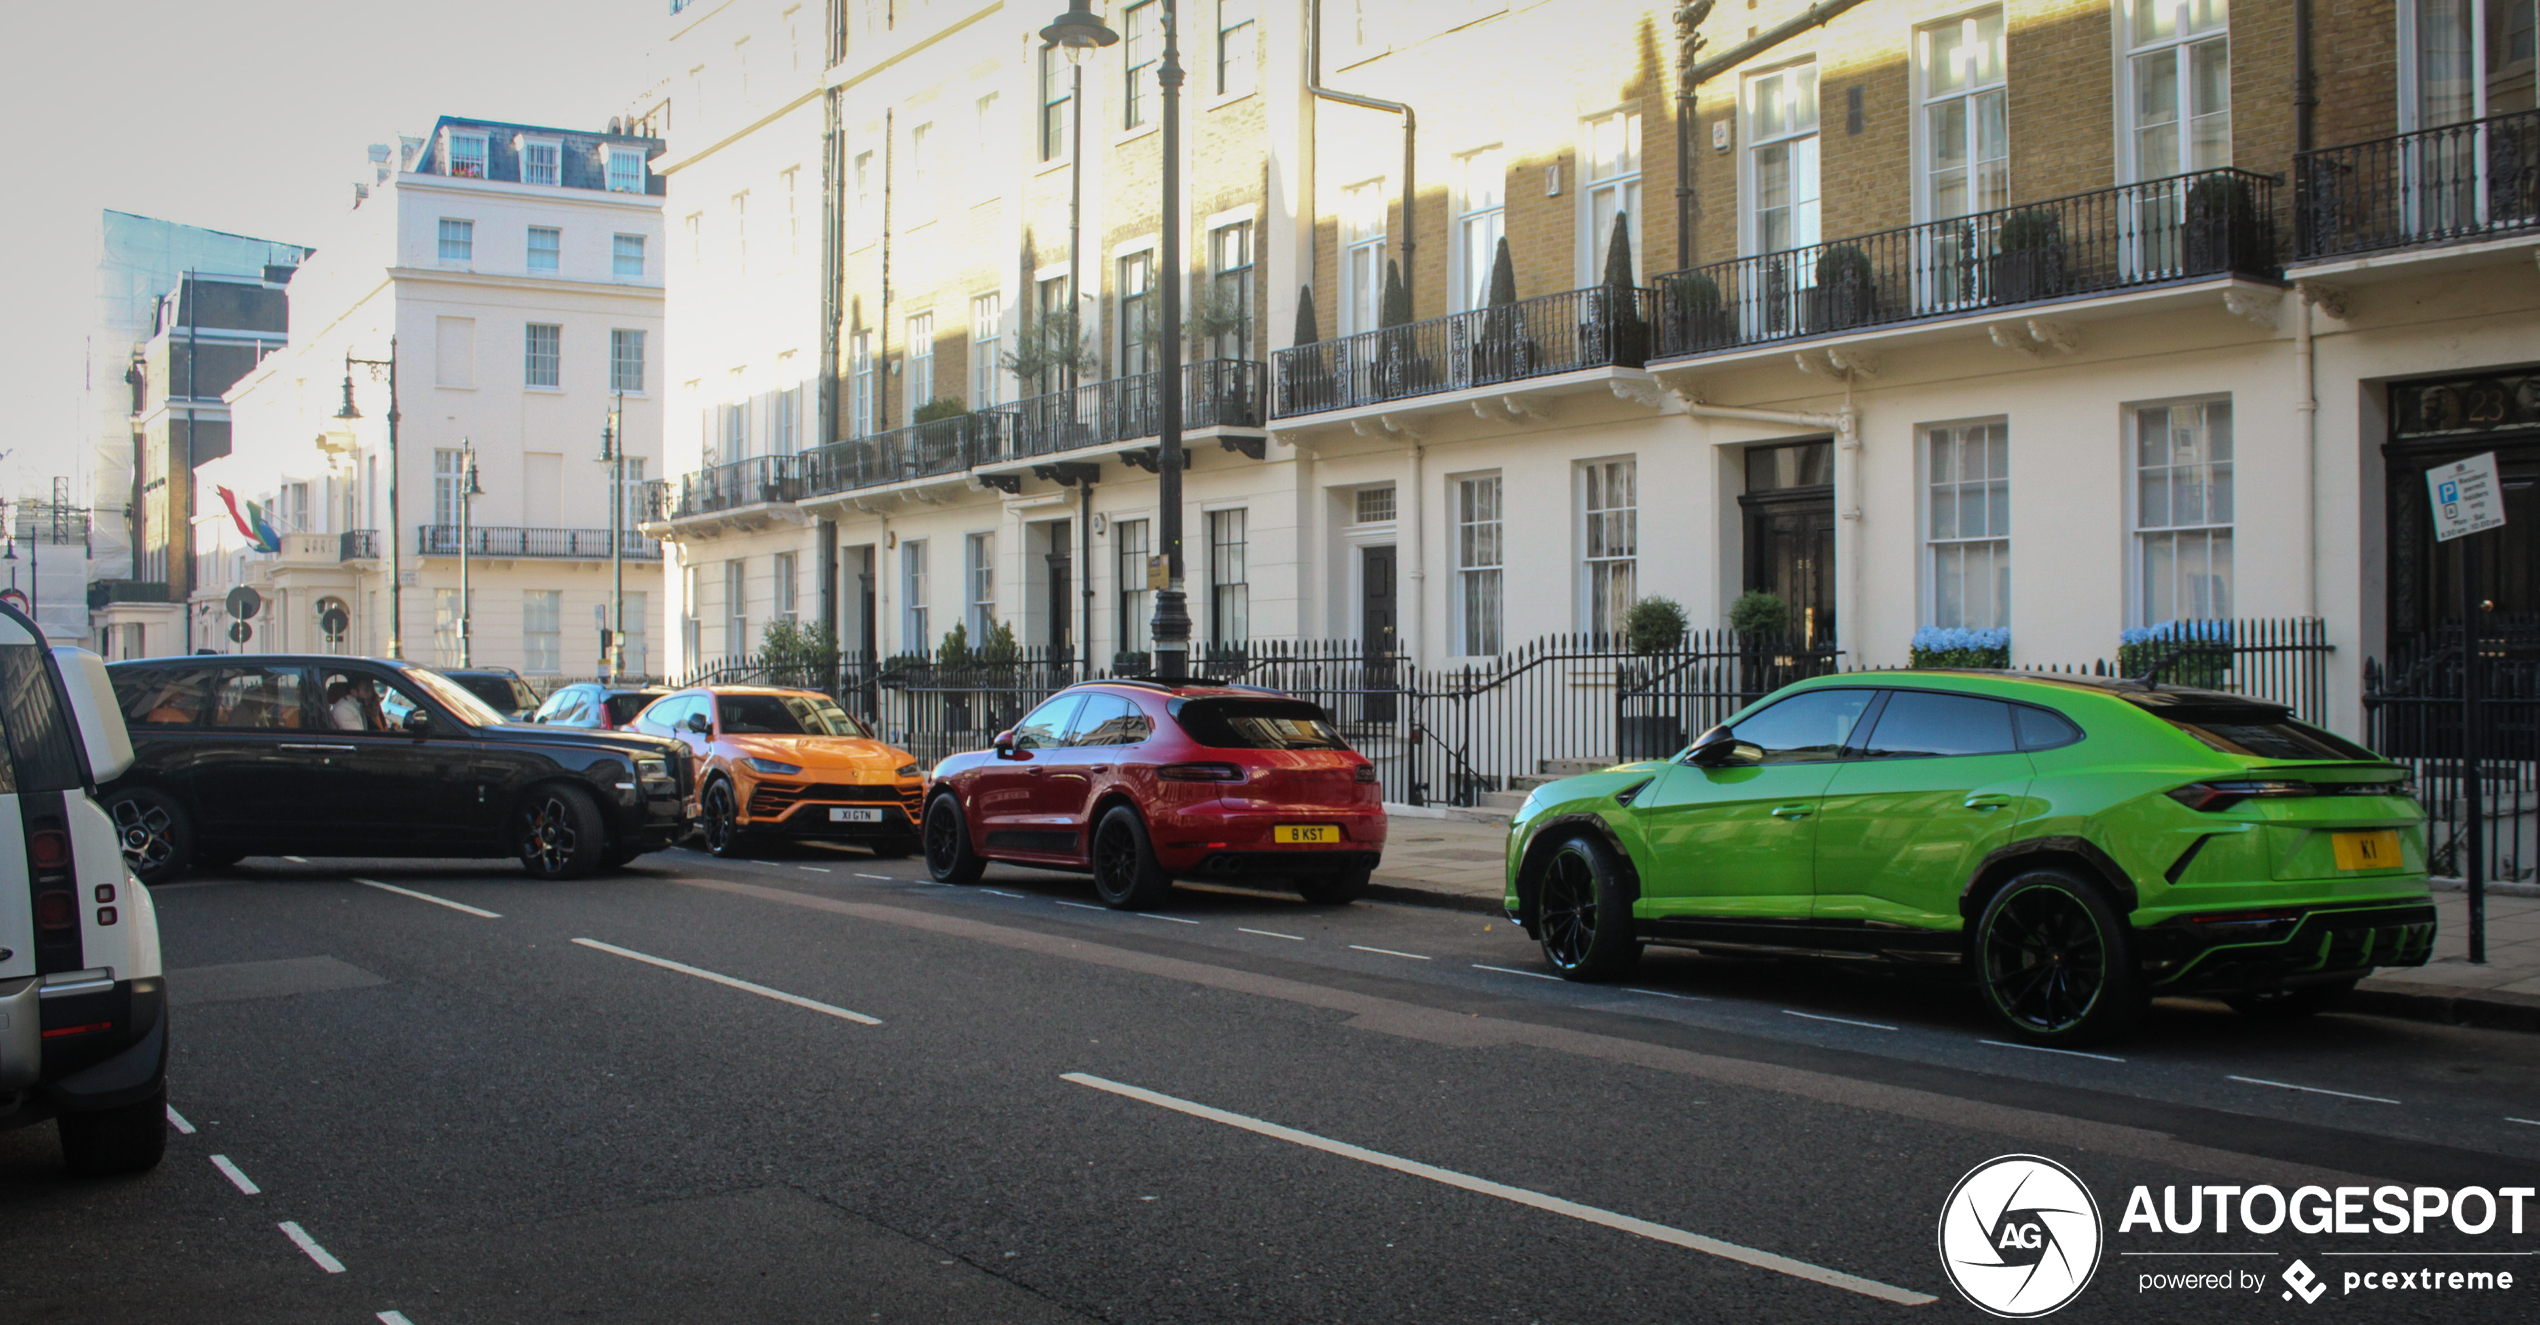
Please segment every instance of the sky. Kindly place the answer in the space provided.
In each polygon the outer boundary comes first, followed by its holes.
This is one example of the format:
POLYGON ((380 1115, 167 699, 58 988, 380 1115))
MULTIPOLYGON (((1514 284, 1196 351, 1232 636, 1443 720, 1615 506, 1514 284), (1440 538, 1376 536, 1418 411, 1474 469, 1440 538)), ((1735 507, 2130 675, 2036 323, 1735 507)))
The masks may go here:
POLYGON ((12 125, 0 230, 15 257, 0 268, 0 399, 10 403, 0 434, 0 498, 47 494, 52 474, 75 473, 74 492, 85 500, 90 442, 82 413, 86 338, 95 314, 100 211, 110 209, 323 249, 350 209, 354 184, 371 179, 365 146, 425 133, 441 114, 599 130, 659 79, 654 57, 667 33, 667 0, 437 0, 425 5, 372 0, 60 0, 12 5, 8 30, 15 55, 0 65, 0 123, 12 125))

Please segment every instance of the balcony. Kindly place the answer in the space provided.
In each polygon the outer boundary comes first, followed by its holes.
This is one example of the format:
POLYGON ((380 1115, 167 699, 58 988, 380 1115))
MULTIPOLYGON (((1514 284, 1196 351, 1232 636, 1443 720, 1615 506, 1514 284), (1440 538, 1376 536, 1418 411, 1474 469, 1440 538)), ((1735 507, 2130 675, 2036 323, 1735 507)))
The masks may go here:
POLYGON ((986 456, 1011 447, 1017 416, 1007 411, 979 411, 825 445, 801 455, 803 496, 823 496, 910 480, 963 474, 986 456))
POLYGON ((1287 418, 1606 367, 1640 368, 1647 357, 1656 292, 1637 288, 1621 299, 1608 287, 1597 287, 1544 296, 1282 350, 1277 353, 1277 417, 1287 418))
POLYGON ((1658 277, 1653 359, 1709 354, 1875 327, 1982 315, 1992 310, 2231 276, 2275 280, 2279 261, 2275 219, 2277 178, 2226 169, 2193 173, 1707 265, 1658 277))
MULTIPOLYGON (((456 525, 418 525, 416 555, 428 557, 456 557, 464 545, 470 557, 605 560, 612 556, 612 531, 605 529, 541 528, 488 526, 467 528, 464 532, 456 525)), ((660 541, 630 530, 624 534, 624 557, 629 560, 658 561, 663 557, 660 541)))
POLYGON ((2301 154, 2295 161, 2298 256, 2308 261, 2425 245, 2466 243, 2540 229, 2540 110, 2506 115, 2301 154))
POLYGON ((338 562, 347 562, 359 560, 375 560, 380 557, 378 531, 372 530, 354 530, 341 533, 338 537, 338 562))
POLYGON ((647 498, 646 520, 677 520, 732 511, 756 505, 789 503, 801 497, 801 456, 763 456, 715 465, 666 483, 658 493, 647 498))
MULTIPOLYGON (((1150 372, 1026 398, 1014 407, 1018 425, 1004 450, 983 452, 981 463, 1012 462, 1080 449, 1157 437, 1160 432, 1161 373, 1150 372)), ((1260 361, 1215 359, 1182 364, 1183 426, 1189 430, 1212 428, 1258 429, 1264 425, 1262 381, 1265 367, 1260 361)))

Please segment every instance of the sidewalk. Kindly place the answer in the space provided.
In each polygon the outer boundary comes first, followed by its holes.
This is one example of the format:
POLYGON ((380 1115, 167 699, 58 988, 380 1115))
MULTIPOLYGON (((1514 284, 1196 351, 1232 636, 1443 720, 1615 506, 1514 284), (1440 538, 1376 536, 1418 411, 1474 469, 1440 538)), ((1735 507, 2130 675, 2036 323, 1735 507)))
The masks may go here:
MULTIPOLYGON (((2366 980, 2346 1006, 2356 1011, 2421 1020, 2540 1032, 2540 897, 2491 893, 2485 898, 2488 962, 2477 966, 2466 961, 2466 896, 2460 891, 2438 891, 2434 894, 2439 920, 2434 958, 2426 967, 2389 970, 2366 980)), ((1504 884, 1505 820, 1418 817, 1399 813, 1391 816, 1383 862, 1370 887, 1370 897, 1498 915, 1504 884)))

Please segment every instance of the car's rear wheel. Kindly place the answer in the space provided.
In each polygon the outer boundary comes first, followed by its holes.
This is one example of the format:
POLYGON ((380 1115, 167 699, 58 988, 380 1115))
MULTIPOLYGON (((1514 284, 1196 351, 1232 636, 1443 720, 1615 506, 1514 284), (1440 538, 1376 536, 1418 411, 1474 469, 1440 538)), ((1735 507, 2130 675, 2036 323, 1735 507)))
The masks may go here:
POLYGON ((1994 1012, 2018 1038, 2049 1047, 2102 1041, 2124 1030, 2140 1016, 2145 1001, 2124 922, 2096 887, 2062 870, 2032 870, 2013 879, 1989 900, 1978 921, 1974 950, 1981 992, 1994 1012))
POLYGON ((1560 843, 1546 862, 1538 893, 1538 942, 1549 965, 1564 978, 1577 981, 1605 981, 1621 976, 1638 963, 1644 948, 1633 932, 1632 909, 1635 891, 1612 847, 1597 838, 1582 835, 1560 843))
POLYGON ((535 878, 558 881, 584 878, 599 869, 607 845, 603 823, 597 804, 588 792, 565 783, 533 788, 516 814, 514 832, 515 850, 526 871, 535 878))
POLYGON ((117 832, 119 844, 130 871, 143 883, 153 885, 177 879, 192 863, 195 850, 191 818, 175 799, 150 787, 132 787, 114 792, 104 806, 117 832))
POLYGON ((1370 882, 1372 870, 1364 867, 1335 872, 1301 876, 1294 881, 1295 889, 1304 900, 1310 903, 1332 905, 1348 904, 1363 896, 1370 882))
POLYGON ((974 884, 981 878, 987 863, 971 846, 964 812, 956 796, 947 792, 938 795, 928 804, 923 825, 923 847, 929 875, 935 882, 958 885, 974 884))
POLYGON ((750 851, 749 834, 739 826, 738 803, 730 782, 719 779, 708 785, 701 799, 700 827, 705 846, 714 856, 727 859, 746 858, 750 851))
POLYGON ((1092 852, 1093 875, 1098 896, 1104 905, 1117 909, 1145 909, 1161 904, 1170 893, 1172 881, 1156 860, 1143 821, 1134 809, 1124 805, 1113 808, 1101 819, 1095 831, 1092 852))
POLYGON ((157 1166, 163 1155, 167 1133, 165 1088, 146 1099, 111 1109, 59 1115, 56 1123, 66 1164, 71 1171, 88 1177, 139 1173, 157 1166))
POLYGON ((2332 1009, 2355 990, 2359 979, 2346 979, 2276 991, 2229 995, 2223 1000, 2235 1011, 2251 1017, 2289 1020, 2313 1015, 2332 1009))

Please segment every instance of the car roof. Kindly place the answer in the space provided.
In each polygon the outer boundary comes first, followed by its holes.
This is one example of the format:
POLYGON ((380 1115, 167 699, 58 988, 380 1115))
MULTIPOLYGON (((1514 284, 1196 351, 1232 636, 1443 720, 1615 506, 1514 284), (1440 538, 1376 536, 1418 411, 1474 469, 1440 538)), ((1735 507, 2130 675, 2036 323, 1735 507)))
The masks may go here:
POLYGON ((2273 700, 2222 691, 2149 682, 2139 678, 2106 677, 2084 674, 2046 673, 2005 669, 1934 668, 1848 673, 1812 679, 1835 685, 1890 685, 1936 679, 1962 678, 1999 682, 2019 687, 2092 693, 2122 699, 2143 708, 2229 706, 2280 709, 2289 707, 2273 700))
POLYGON ((292 653, 259 653, 255 654, 214 654, 166 655, 149 658, 116 660, 107 665, 111 668, 134 668, 149 666, 191 665, 209 667, 227 665, 335 666, 361 664, 395 670, 438 671, 443 670, 405 660, 353 655, 316 655, 292 653))
POLYGON ((1072 685, 1060 693, 1107 688, 1125 689, 1180 698, 1223 697, 1261 698, 1291 698, 1284 692, 1268 688, 1223 682, 1188 682, 1178 683, 1141 678, 1104 678, 1072 685))
POLYGON ((711 684, 684 688, 686 692, 701 692, 716 695, 766 695, 828 698, 824 692, 802 688, 746 684, 711 684))

